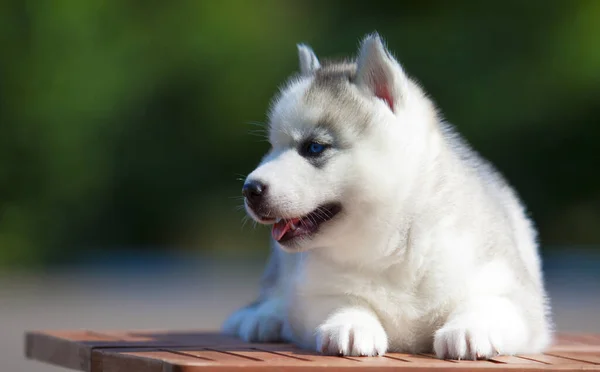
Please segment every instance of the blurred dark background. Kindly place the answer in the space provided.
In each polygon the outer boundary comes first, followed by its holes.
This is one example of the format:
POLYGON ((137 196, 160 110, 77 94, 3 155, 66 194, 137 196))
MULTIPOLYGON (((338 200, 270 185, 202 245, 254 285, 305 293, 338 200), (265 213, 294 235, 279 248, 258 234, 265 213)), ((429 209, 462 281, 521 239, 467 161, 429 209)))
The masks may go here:
POLYGON ((179 325, 167 313, 186 320, 208 304, 195 302, 184 309, 174 306, 209 288, 215 300, 228 298, 227 305, 213 305, 212 319, 206 311, 195 324, 216 328, 227 312, 251 297, 266 249, 267 229, 242 226, 243 211, 238 210, 241 178, 255 166, 268 145, 250 132, 257 129, 252 122, 264 122, 269 100, 287 76, 297 70, 296 42, 308 42, 321 58, 354 55, 361 36, 377 29, 408 72, 422 83, 450 122, 517 187, 538 226, 550 285, 556 296, 582 294, 564 301, 577 308, 562 307, 560 328, 578 328, 584 299, 598 296, 600 224, 600 159, 597 155, 600 124, 600 1, 369 1, 141 1, 123 0, 51 1, 4 0, 0 2, 0 265, 3 269, 0 301, 21 321, 9 321, 16 336, 24 327, 117 326, 157 327, 179 325), (236 297, 209 285, 240 277, 253 279, 225 285, 245 295, 236 297), (169 312, 162 313, 164 303, 157 291, 172 300, 169 312), (77 304, 77 316, 63 308, 64 303, 77 304), (148 323, 140 321, 138 305, 146 309, 148 323), (122 308, 118 316, 110 317, 113 305, 122 308))
POLYGON ((600 163, 596 147, 600 126, 600 1, 450 1, 378 2, 324 1, 125 1, 45 2, 4 0, 0 9, 1 42, 0 80, 0 263, 7 265, 44 265, 80 259, 91 253, 106 255, 121 249, 205 251, 216 254, 249 253, 265 235, 241 229, 242 212, 235 211, 240 188, 238 178, 251 170, 268 146, 248 133, 255 128, 249 122, 263 122, 269 100, 283 80, 297 69, 296 42, 308 42, 322 58, 355 55, 359 38, 374 30, 380 31, 407 71, 419 80, 438 104, 444 114, 482 154, 494 162, 520 192, 539 227, 543 245, 599 243, 600 239, 600 163))

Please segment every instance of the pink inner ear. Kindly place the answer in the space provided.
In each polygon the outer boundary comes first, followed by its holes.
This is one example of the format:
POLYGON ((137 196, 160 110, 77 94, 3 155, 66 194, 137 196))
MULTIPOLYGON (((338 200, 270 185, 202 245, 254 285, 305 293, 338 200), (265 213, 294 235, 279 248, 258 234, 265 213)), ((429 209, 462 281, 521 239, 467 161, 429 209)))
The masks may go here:
POLYGON ((390 108, 393 112, 394 110, 394 103, 392 95, 390 91, 386 85, 382 84, 377 84, 375 90, 375 94, 377 98, 383 99, 390 108))

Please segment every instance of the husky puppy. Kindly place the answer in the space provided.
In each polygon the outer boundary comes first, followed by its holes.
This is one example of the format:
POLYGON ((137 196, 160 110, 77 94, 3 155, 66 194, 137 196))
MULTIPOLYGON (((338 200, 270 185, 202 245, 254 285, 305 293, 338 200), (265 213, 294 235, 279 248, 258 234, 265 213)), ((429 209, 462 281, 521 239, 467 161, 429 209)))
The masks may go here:
POLYGON ((273 102, 269 115, 269 139, 272 147, 255 170, 249 174, 243 187, 246 211, 257 223, 272 225, 273 246, 258 301, 230 315, 222 330, 252 342, 290 341, 303 348, 315 350, 330 355, 373 356, 391 352, 433 352, 440 358, 463 359, 486 359, 501 354, 541 352, 551 341, 551 326, 534 229, 513 189, 493 167, 474 152, 441 118, 433 104, 420 87, 410 79, 376 33, 363 39, 356 61, 321 64, 309 46, 299 45, 300 74, 290 79, 273 102))

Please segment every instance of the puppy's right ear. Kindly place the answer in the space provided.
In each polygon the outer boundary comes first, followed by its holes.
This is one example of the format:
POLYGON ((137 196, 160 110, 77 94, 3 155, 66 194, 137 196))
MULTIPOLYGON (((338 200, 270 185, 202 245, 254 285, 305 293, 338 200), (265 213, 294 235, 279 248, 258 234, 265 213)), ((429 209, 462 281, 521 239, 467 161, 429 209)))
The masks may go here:
POLYGON ((362 41, 357 62, 357 68, 356 85, 380 99, 384 101, 391 110, 395 111, 396 104, 401 98, 403 92, 403 88, 408 80, 399 64, 386 48, 381 38, 376 32, 369 35, 362 41))
POLYGON ((314 52, 308 45, 302 44, 298 44, 297 47, 298 49, 300 70, 301 74, 306 76, 314 74, 315 71, 320 68, 320 64, 318 59, 314 52))

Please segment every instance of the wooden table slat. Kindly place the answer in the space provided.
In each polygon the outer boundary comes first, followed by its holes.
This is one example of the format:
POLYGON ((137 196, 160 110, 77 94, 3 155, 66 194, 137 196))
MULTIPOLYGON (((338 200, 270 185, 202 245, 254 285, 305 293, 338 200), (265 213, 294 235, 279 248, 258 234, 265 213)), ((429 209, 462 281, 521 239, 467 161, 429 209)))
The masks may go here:
POLYGON ((421 364, 431 366, 448 366, 454 363, 454 361, 437 359, 438 358, 434 358, 424 355, 415 355, 403 353, 387 353, 385 356, 389 358, 392 358, 407 362, 421 364))
POLYGON ((265 361, 274 362, 278 362, 282 361, 290 363, 295 363, 299 361, 305 362, 310 360, 306 359, 301 359, 301 357, 297 357, 289 354, 278 353, 267 351, 261 350, 257 348, 247 347, 219 347, 217 348, 210 348, 216 351, 226 352, 230 354, 244 357, 258 361, 264 362, 265 361))
POLYGON ((184 354, 219 363, 239 363, 251 361, 256 361, 253 359, 249 359, 244 356, 207 349, 182 349, 179 348, 175 349, 165 349, 172 352, 184 354))
POLYGON ((546 354, 559 357, 566 358, 576 361, 580 361, 587 362, 600 365, 600 352, 596 353, 588 353, 566 352, 555 352, 553 353, 548 353, 546 354))
POLYGON ((168 351, 151 349, 132 351, 117 351, 112 349, 94 351, 94 361, 92 365, 94 369, 104 372, 132 372, 136 371, 161 372, 177 371, 179 366, 185 366, 202 367, 212 365, 217 365, 217 363, 209 361, 189 355, 184 355, 168 351))
POLYGON ((505 364, 522 365, 536 365, 541 367, 542 366, 547 364, 537 361, 529 359, 521 358, 517 356, 496 356, 490 360, 505 364))
POLYGON ((315 352, 306 351, 293 347, 286 350, 277 350, 276 353, 296 358, 300 358, 305 361, 308 362, 307 365, 315 365, 335 367, 340 367, 347 366, 349 367, 356 366, 357 361, 352 358, 343 358, 335 356, 327 356, 319 354, 315 352))
POLYGON ((578 363, 571 359, 545 354, 540 355, 519 355, 519 357, 531 360, 536 361, 549 365, 565 365, 576 364, 585 365, 590 364, 586 362, 582 362, 578 363))

